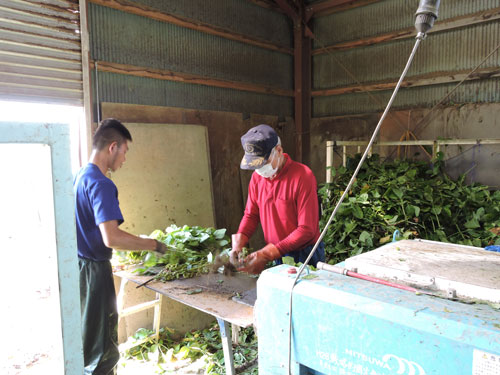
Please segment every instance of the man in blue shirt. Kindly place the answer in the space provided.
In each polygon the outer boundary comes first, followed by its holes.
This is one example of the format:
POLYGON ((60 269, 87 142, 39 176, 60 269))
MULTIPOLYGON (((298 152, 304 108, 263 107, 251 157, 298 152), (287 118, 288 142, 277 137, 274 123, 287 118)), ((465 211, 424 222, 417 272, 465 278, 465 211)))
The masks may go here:
POLYGON ((125 155, 128 150, 128 142, 133 141, 130 132, 116 119, 107 119, 102 121, 93 138, 93 147, 89 163, 80 170, 74 180, 75 208, 80 276, 80 288, 82 323, 82 334, 84 357, 85 375, 104 375, 113 374, 119 355, 117 343, 117 329, 118 317, 112 271, 110 261, 112 254, 112 248, 120 250, 147 250, 165 253, 167 247, 162 243, 152 239, 135 236, 119 229, 119 225, 124 221, 118 202, 118 191, 114 183, 105 176, 108 170, 115 171, 120 168, 126 159, 125 155))

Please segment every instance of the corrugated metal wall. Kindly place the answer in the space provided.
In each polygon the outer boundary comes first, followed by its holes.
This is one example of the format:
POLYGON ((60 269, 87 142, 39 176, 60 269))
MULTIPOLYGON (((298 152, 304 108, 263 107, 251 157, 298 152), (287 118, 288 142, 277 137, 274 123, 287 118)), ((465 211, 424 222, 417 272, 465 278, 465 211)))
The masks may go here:
MULTIPOLYGON (((291 54, 267 49, 146 17, 95 4, 91 2, 89 6, 90 49, 92 61, 101 61, 192 74, 207 78, 264 85, 293 91, 293 58, 291 54)), ((293 98, 289 96, 257 93, 234 89, 156 79, 149 77, 136 77, 125 74, 98 71, 97 76, 100 102, 112 102, 169 106, 200 109, 290 116, 293 112, 293 98)), ((292 46, 290 25, 285 15, 258 6, 246 0, 190 1, 178 1, 142 0, 130 2, 140 6, 152 7, 159 11, 198 21, 238 33, 270 41, 288 48, 292 46)), ((93 70, 93 82, 96 77, 93 70)))
POLYGON ((0 5, 0 98, 7 100, 18 100, 64 104, 82 105, 83 101, 79 6, 77 0, 1 0, 0 5))
MULTIPOLYGON (((418 6, 419 0, 384 0, 368 5, 320 17, 314 18, 314 32, 317 38, 313 45, 316 52, 313 58, 313 90, 345 87, 357 84, 336 61, 340 61, 362 85, 373 83, 396 81, 401 73, 414 44, 414 37, 343 50, 339 49, 328 53, 316 53, 322 47, 386 34, 413 27, 415 12, 418 6)), ((473 25, 430 33, 421 46, 407 77, 411 78, 441 72, 451 75, 455 72, 470 71, 500 43, 500 22, 497 17, 473 25)), ((364 93, 348 93, 326 96, 315 96, 313 100, 313 117, 318 117, 375 112, 382 110, 391 93, 391 91, 372 91, 375 100, 364 93)), ((407 88, 401 90, 394 104, 394 108, 431 107, 456 85, 456 82, 407 88)), ((449 100, 454 103, 479 102, 500 102, 500 78, 495 77, 465 82, 449 100)), ((439 21, 445 21, 500 7, 500 0, 454 0, 441 2, 439 21)), ((480 68, 496 68, 500 66, 498 53, 487 60, 480 68)))

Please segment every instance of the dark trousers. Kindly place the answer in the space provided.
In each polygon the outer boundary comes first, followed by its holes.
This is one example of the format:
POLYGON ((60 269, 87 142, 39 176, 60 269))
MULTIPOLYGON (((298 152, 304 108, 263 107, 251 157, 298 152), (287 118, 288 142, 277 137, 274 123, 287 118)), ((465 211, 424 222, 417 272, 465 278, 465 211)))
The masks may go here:
MULTIPOLYGON (((283 257, 289 256, 294 258, 295 263, 304 263, 314 246, 315 245, 310 245, 298 251, 294 251, 284 255, 283 257)), ((321 241, 313 256, 310 260, 308 264, 316 267, 319 261, 325 262, 325 245, 323 241, 321 241)), ((274 261, 277 265, 282 264, 282 259, 280 258, 274 261)))
POLYGON ((114 374, 116 365, 119 359, 119 354, 117 342, 117 334, 118 316, 116 304, 116 298, 111 265, 109 261, 95 261, 79 257, 81 314, 82 320, 82 337, 84 357, 84 375, 109 375, 114 374))

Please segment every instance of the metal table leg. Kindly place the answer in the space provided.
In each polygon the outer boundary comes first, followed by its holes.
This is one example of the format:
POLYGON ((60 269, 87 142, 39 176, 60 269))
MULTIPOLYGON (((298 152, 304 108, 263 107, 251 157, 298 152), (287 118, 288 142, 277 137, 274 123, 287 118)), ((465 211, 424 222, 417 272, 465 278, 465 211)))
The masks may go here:
POLYGON ((231 330, 232 342, 234 345, 238 345, 239 343, 239 337, 240 327, 235 324, 231 324, 231 330))
POLYGON ((233 356, 231 339, 230 328, 230 324, 222 319, 218 318, 217 319, 220 329, 225 363, 226 369, 226 375, 235 375, 234 360, 233 356))

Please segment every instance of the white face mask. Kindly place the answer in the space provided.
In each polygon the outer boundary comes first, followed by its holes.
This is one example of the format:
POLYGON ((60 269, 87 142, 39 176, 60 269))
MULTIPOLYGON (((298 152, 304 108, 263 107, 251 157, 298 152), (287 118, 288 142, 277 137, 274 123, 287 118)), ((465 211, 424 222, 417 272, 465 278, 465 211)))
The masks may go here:
POLYGON ((274 148, 269 158, 270 162, 260 168, 255 170, 259 175, 265 178, 269 178, 275 175, 278 169, 280 163, 277 163, 276 169, 272 167, 272 163, 276 154, 276 149, 274 148))

